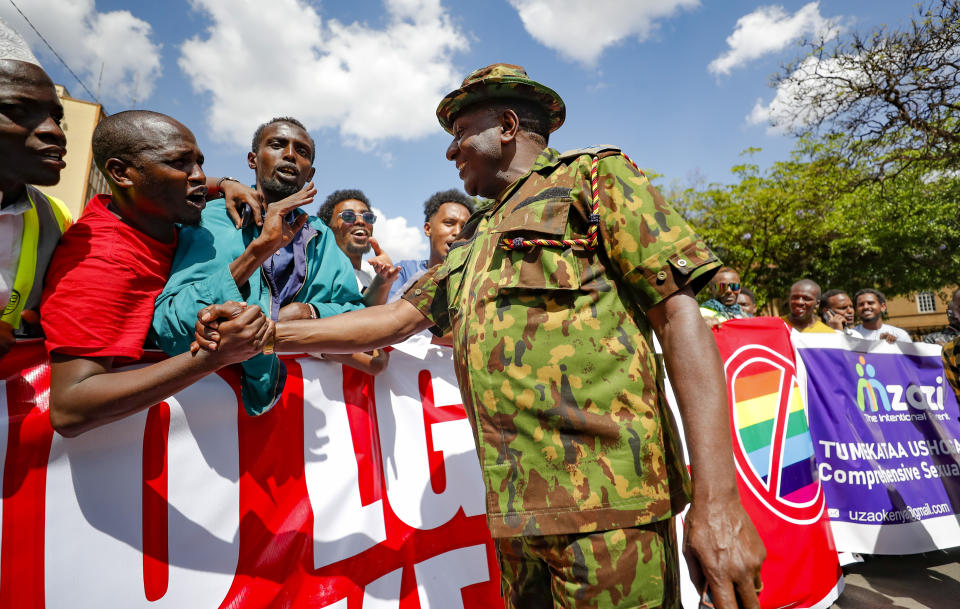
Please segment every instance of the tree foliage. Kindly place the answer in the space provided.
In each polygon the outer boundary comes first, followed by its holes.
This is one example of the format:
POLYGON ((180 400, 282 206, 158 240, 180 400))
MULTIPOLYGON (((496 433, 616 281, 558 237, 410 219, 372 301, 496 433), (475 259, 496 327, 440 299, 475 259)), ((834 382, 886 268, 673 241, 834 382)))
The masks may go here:
POLYGON ((842 136, 843 159, 870 160, 868 177, 884 178, 920 162, 941 167, 956 166, 960 163, 960 0, 931 0, 918 6, 909 24, 901 29, 881 27, 865 34, 855 32, 828 42, 821 40, 807 41, 808 55, 787 66, 773 81, 778 88, 779 108, 771 113, 771 123, 801 135, 820 134, 842 136))
POLYGON ((864 287, 878 287, 892 296, 957 283, 960 266, 960 224, 957 206, 960 199, 960 180, 956 176, 930 173, 918 166, 905 169, 894 179, 881 182, 864 179, 865 168, 840 161, 844 138, 837 136, 821 139, 803 138, 789 160, 776 163, 765 171, 748 161, 731 168, 737 182, 729 185, 713 184, 666 193, 674 205, 679 208, 726 264, 738 269, 744 284, 756 291, 762 300, 785 297, 791 284, 802 277, 816 280, 823 289, 837 288, 852 292, 864 287))

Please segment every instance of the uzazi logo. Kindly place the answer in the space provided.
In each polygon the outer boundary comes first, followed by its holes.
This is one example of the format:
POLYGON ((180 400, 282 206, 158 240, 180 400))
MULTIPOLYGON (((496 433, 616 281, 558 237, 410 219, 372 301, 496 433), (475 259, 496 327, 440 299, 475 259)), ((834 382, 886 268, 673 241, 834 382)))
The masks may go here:
POLYGON ((918 410, 927 410, 936 411, 944 409, 943 394, 943 379, 939 375, 936 379, 937 386, 909 384, 905 387, 898 384, 884 385, 876 376, 876 368, 861 355, 855 367, 858 377, 856 395, 857 407, 863 412, 879 412, 881 404, 884 411, 906 411, 910 408, 918 410))

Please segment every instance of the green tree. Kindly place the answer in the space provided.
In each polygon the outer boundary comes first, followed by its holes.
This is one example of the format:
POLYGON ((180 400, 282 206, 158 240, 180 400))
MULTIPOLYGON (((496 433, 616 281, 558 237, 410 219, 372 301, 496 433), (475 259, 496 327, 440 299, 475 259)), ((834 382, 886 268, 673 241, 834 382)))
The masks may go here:
POLYGON ((730 185, 713 184, 668 192, 668 196, 725 262, 739 271, 744 284, 756 291, 762 300, 785 297, 792 282, 805 277, 817 281, 823 289, 838 288, 852 292, 863 287, 877 287, 892 296, 957 283, 960 266, 960 227, 956 208, 960 197, 960 180, 953 174, 930 173, 918 167, 904 168, 896 179, 880 181, 864 179, 867 170, 852 165, 837 154, 845 143, 839 136, 817 140, 803 137, 788 161, 779 162, 764 171, 748 161, 731 168, 737 181, 730 185))
POLYGON ((918 163, 926 166, 927 170, 957 168, 960 164, 960 0, 929 0, 918 5, 908 25, 898 28, 880 27, 866 33, 853 32, 830 41, 816 40, 804 42, 809 54, 787 66, 772 82, 778 89, 777 99, 771 107, 770 122, 799 135, 822 134, 840 136, 844 151, 840 161, 851 160, 867 170, 866 177, 881 178, 896 174, 918 163))

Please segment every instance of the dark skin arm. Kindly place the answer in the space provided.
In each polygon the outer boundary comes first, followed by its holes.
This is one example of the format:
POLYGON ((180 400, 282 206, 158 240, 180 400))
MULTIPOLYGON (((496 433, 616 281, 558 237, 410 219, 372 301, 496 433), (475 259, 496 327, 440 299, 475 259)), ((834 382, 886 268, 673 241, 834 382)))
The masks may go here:
MULTIPOLYGON (((344 364, 375 376, 380 374, 386 367, 389 360, 389 352, 382 349, 376 349, 369 353, 335 354, 310 353, 315 357, 344 364)), ((309 304, 293 302, 282 307, 279 312, 278 321, 283 322, 301 319, 313 319, 312 309, 309 304)))
POLYGON ((686 287, 650 309, 647 316, 663 347, 665 364, 672 383, 683 423, 691 465, 693 484, 693 499, 684 524, 684 551, 694 582, 700 590, 707 585, 718 609, 736 609, 738 596, 744 609, 759 609, 756 589, 761 586, 760 569, 765 553, 762 541, 739 501, 729 428, 726 384, 719 353, 709 328, 703 323, 692 291, 686 287))
POLYGON ((324 353, 354 353, 360 351, 367 351, 401 342, 413 334, 433 325, 410 303, 403 298, 384 305, 371 307, 317 320, 302 320, 277 323, 275 347, 277 351, 290 352, 320 351, 324 353))
POLYGON ((149 407, 176 393, 210 373, 226 365, 243 361, 260 352, 272 331, 272 324, 256 306, 246 307, 233 302, 219 309, 225 318, 219 325, 219 343, 216 350, 181 354, 143 368, 133 370, 113 371, 113 357, 80 357, 54 353, 51 357, 50 416, 52 427, 62 435, 72 437, 91 429, 127 416, 149 407))
MULTIPOLYGON (((415 333, 431 327, 432 323, 406 300, 400 299, 384 305, 371 307, 320 319, 306 319, 277 322, 274 349, 278 352, 304 353, 308 352, 335 353, 354 353, 372 350, 401 342, 415 333)), ((196 343, 203 349, 216 350, 219 337, 217 332, 218 318, 222 317, 221 305, 212 305, 199 310, 196 325, 196 343)))
POLYGON ((389 360, 389 352, 384 349, 376 349, 369 353, 365 352, 349 354, 319 354, 319 357, 324 360, 336 362, 346 365, 371 375, 376 376, 385 370, 389 360))

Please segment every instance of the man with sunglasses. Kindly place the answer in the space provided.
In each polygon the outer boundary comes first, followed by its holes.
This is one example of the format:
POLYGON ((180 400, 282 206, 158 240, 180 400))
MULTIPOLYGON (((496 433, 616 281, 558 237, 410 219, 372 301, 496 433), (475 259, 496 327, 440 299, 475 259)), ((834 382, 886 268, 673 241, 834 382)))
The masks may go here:
POLYGON ((389 256, 381 250, 377 241, 373 236, 373 226, 378 218, 371 209, 369 200, 363 192, 357 189, 341 189, 330 194, 318 211, 318 216, 334 233, 338 247, 349 259, 362 290, 366 305, 384 304, 399 269, 395 268, 389 256), (373 249, 374 257, 366 262, 362 257, 373 249))
MULTIPOLYGON (((286 321, 324 317, 364 307, 350 263, 340 252, 334 235, 319 218, 309 216, 298 208, 312 201, 316 191, 312 184, 315 144, 303 124, 291 117, 278 117, 257 128, 247 160, 256 177, 255 201, 262 201, 266 209, 238 229, 223 200, 208 202, 199 227, 185 227, 181 233, 169 280, 157 300, 152 330, 158 344, 169 353, 183 353, 191 344, 197 308, 230 300, 259 305, 274 320, 286 321)), ((273 353, 263 353, 244 362, 242 387, 244 406, 249 414, 258 415, 271 408, 282 391, 287 370, 273 353)))
POLYGON ((749 317, 742 310, 738 302, 741 286, 739 274, 733 268, 723 267, 718 271, 709 284, 711 298, 700 305, 701 315, 710 326, 731 319, 749 317))

